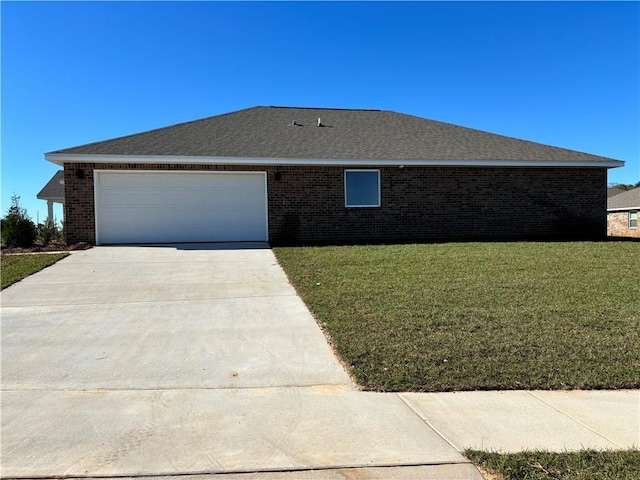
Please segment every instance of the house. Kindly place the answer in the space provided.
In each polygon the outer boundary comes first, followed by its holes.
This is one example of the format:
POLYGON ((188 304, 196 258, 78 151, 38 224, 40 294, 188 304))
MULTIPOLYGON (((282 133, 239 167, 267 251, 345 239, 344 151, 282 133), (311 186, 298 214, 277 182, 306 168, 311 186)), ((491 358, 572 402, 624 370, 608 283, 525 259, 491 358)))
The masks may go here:
POLYGON ((620 236, 640 238, 640 230, 638 227, 638 214, 640 211, 640 187, 639 187, 609 198, 607 202, 607 233, 611 236, 620 236))
POLYGON ((37 195, 37 199, 45 200, 47 201, 48 211, 48 219, 54 219, 53 208, 53 203, 59 203, 64 204, 65 195, 64 176, 64 170, 59 170, 54 175, 37 195))
POLYGON ((333 244, 426 241, 447 239, 600 238, 606 237, 606 192, 607 168, 622 166, 624 162, 389 111, 344 109, 274 107, 255 107, 150 131, 47 153, 44 158, 65 168, 65 227, 70 244, 81 241, 96 244, 235 241, 268 241, 274 244, 333 244))

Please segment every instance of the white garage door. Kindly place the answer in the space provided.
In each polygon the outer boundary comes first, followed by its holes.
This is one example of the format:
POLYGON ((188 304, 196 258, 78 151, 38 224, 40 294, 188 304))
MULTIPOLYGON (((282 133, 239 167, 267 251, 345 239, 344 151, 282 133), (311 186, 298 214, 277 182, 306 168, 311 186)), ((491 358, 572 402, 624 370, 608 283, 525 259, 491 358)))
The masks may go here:
POLYGON ((254 241, 266 241, 268 237, 267 228, 266 172, 129 172, 95 171, 97 244, 188 242, 254 241))

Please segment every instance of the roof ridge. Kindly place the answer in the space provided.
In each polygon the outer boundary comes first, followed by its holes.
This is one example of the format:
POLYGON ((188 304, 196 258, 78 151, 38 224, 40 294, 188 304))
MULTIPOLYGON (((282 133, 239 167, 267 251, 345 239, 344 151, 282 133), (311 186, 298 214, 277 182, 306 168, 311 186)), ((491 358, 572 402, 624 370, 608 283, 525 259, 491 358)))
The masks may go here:
MULTIPOLYGON (((384 111, 379 109, 373 109, 351 108, 343 108, 321 107, 308 107, 286 106, 282 106, 273 105, 265 107, 267 108, 290 109, 294 109, 317 110, 325 110, 348 111, 366 111, 379 112, 384 111)), ((259 106, 254 108, 260 108, 259 106)))

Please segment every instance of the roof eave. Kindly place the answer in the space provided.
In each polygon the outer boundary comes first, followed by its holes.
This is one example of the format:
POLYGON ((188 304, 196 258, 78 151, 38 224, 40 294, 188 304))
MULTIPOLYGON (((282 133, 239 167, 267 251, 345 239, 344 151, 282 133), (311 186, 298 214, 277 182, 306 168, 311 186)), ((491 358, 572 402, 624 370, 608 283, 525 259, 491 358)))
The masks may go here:
POLYGON ((427 159, 419 160, 377 159, 326 159, 280 158, 232 157, 141 155, 69 154, 46 153, 45 159, 62 167, 65 163, 126 163, 149 164, 212 164, 223 165, 227 164, 246 165, 297 165, 324 166, 329 165, 340 166, 453 166, 498 167, 572 167, 613 168, 622 167, 625 162, 617 160, 585 160, 581 161, 531 160, 447 160, 427 159))
POLYGON ((631 206, 612 208, 607 208, 607 212, 630 211, 629 210, 633 211, 638 210, 640 210, 640 205, 637 206, 631 206))
POLYGON ((64 203, 65 198, 64 197, 56 196, 52 196, 42 195, 38 194, 36 197, 37 199, 42 200, 51 201, 57 203, 64 203))

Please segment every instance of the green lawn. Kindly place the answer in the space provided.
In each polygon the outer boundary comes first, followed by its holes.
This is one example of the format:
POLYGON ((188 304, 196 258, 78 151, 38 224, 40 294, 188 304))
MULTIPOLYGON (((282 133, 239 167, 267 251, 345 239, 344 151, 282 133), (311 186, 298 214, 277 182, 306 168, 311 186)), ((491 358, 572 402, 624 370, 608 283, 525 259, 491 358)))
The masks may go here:
POLYGON ((488 389, 568 389, 640 388, 640 242, 582 242, 578 243, 455 243, 415 245, 274 248, 277 259, 360 384, 366 389, 380 391, 442 391, 488 389))
POLYGON ((3 289, 50 265, 67 256, 67 253, 61 253, 57 254, 39 254, 17 255, 1 255, 1 263, 0 267, 1 277, 1 288, 3 289))
POLYGON ((465 452, 468 458, 488 472, 500 474, 504 480, 638 480, 640 470, 640 451, 636 450, 616 451, 599 451, 587 450, 574 453, 527 452, 512 454, 500 454, 475 451, 469 451, 465 452))

